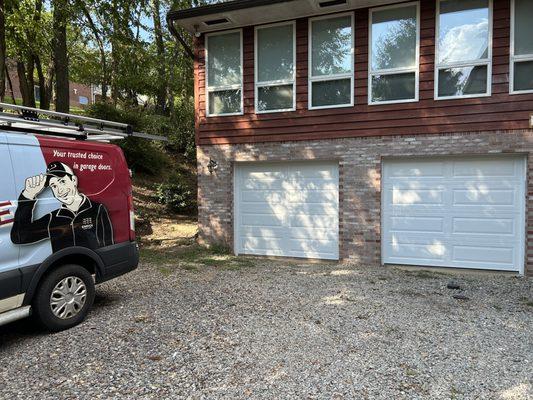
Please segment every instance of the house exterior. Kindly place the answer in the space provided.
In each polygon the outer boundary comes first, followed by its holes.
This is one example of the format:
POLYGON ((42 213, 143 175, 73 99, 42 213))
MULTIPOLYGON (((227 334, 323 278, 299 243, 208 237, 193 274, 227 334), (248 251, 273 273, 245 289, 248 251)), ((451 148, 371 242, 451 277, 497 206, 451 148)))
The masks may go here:
MULTIPOLYGON (((93 88, 89 85, 82 84, 70 81, 69 87, 69 96, 70 106, 83 108, 95 102, 95 97, 93 88)), ((22 100, 22 94, 20 88, 20 83, 18 77, 18 73, 14 62, 11 61, 7 63, 7 74, 9 74, 9 79, 6 79, 5 95, 8 99, 13 97, 18 100, 22 100)), ((39 96, 39 85, 34 85, 34 92, 36 101, 40 101, 39 96)))
POLYGON ((533 2, 526 0, 426 0, 401 2, 389 0, 240 0, 169 13, 169 22, 194 34, 196 130, 198 162, 200 240, 204 243, 226 243, 235 253, 349 260, 371 265, 396 264, 499 270, 533 275, 533 24, 533 2))

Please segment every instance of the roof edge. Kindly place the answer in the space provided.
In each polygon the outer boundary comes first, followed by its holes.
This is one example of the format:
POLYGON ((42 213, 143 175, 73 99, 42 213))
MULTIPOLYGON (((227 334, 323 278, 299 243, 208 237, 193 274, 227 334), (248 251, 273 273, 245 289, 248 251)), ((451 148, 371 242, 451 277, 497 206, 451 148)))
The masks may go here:
POLYGON ((228 12, 245 9, 276 4, 291 2, 295 0, 234 0, 234 1, 209 5, 181 10, 168 11, 167 17, 170 21, 174 21, 191 18, 209 15, 224 12, 228 12))

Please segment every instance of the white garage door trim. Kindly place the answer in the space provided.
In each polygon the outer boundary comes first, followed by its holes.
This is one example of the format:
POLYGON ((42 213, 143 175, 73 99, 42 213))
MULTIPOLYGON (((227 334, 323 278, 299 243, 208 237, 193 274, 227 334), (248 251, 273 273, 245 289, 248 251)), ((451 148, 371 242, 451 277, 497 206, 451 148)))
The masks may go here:
POLYGON ((308 161, 303 162, 272 162, 234 163, 234 254, 246 254, 339 260, 339 187, 338 162, 328 161, 308 161))
POLYGON ((525 156, 496 155, 492 156, 476 156, 384 159, 382 165, 382 263, 387 264, 398 264, 511 271, 524 273, 525 261, 526 163, 525 156))

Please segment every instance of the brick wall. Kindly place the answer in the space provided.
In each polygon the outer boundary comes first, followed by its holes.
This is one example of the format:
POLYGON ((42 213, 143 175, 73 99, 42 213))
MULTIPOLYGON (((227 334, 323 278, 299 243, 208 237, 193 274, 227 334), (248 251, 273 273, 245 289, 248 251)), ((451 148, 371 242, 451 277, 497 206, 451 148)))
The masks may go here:
POLYGON ((340 174, 339 178, 340 194, 339 214, 340 257, 365 264, 379 265, 381 261, 381 163, 383 157, 443 155, 477 155, 503 153, 528 154, 527 227, 527 274, 533 276, 533 149, 533 130, 499 132, 353 138, 304 142, 290 142, 224 145, 207 145, 198 147, 199 217, 200 243, 224 243, 233 248, 233 166, 236 161, 285 161, 308 160, 339 160, 340 174), (211 175, 207 168, 210 157, 218 163, 218 169, 211 175))

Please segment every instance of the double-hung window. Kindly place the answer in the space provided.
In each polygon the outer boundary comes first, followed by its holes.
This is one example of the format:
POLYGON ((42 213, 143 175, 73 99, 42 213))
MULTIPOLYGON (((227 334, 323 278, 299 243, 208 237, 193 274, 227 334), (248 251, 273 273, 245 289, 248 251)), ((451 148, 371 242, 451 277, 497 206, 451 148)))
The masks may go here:
POLYGON ((296 101, 295 97, 296 53, 295 22, 256 27, 255 32, 255 107, 256 113, 291 111, 295 110, 296 101))
POLYGON ((485 96, 491 94, 492 54, 492 0, 437 0, 436 54, 435 83, 436 99, 459 98, 485 96))
POLYGON ((239 115, 243 113, 243 86, 242 45, 242 30, 231 31, 206 35, 206 62, 207 68, 206 72, 207 116, 239 115))
POLYGON ((419 71, 419 3, 406 4, 377 8, 370 10, 369 48, 371 53, 369 59, 369 104, 382 104, 418 101, 419 71))
POLYGON ((511 33, 511 93, 533 93, 533 0, 512 0, 511 33))
POLYGON ((314 18, 309 20, 309 56, 308 100, 310 109, 331 108, 335 107, 350 106, 354 105, 354 18, 353 13, 314 18))

